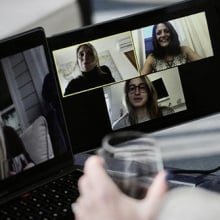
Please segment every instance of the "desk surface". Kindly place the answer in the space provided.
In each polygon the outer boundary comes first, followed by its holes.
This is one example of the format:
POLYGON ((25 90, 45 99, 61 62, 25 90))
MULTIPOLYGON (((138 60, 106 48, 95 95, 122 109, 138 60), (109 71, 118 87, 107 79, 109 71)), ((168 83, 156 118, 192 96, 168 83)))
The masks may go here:
MULTIPOLYGON (((160 131, 156 132, 153 134, 157 142, 161 149, 162 156, 164 163, 164 167, 169 167, 183 169, 197 169, 204 170, 213 169, 220 166, 220 113, 201 119, 197 120, 160 131)), ((89 155, 85 154, 80 155, 76 155, 76 163, 81 164, 87 159, 89 155)), ((215 173, 220 175, 220 171, 215 173)))
POLYGON ((154 133, 154 135, 157 141, 159 146, 161 147, 162 155, 165 165, 169 167, 174 167, 184 169, 212 169, 220 166, 220 114, 216 114, 202 119, 197 120, 154 133))
MULTIPOLYGON (((216 114, 199 120, 197 120, 154 133, 154 135, 158 144, 161 148, 162 156, 165 168, 183 169, 194 170, 206 170, 213 169, 220 166, 220 114, 216 114)), ((220 171, 219 171, 209 175, 195 174, 194 176, 198 179, 195 179, 197 186, 205 188, 211 190, 215 191, 220 192, 220 171)), ((87 154, 80 154, 75 157, 76 161, 75 162, 79 165, 83 165, 84 161, 91 155, 87 154)), ((189 178, 188 182, 195 181, 191 178, 189 178)), ((179 176, 176 176, 172 179, 177 180, 179 176)), ((185 176, 180 175, 181 178, 185 176)))

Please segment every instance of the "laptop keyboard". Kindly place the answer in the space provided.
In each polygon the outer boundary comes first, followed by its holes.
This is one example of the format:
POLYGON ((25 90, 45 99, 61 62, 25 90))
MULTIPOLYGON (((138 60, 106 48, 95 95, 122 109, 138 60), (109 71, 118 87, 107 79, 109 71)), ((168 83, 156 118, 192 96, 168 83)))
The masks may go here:
POLYGON ((39 219, 43 220, 58 219, 67 219, 68 216, 74 219, 71 209, 71 204, 76 200, 79 195, 78 189, 76 184, 78 180, 82 173, 78 171, 73 171, 72 173, 68 174, 57 179, 31 191, 26 193, 19 197, 7 203, 0 207, 0 212, 1 220, 10 220, 19 219, 26 220, 39 219))

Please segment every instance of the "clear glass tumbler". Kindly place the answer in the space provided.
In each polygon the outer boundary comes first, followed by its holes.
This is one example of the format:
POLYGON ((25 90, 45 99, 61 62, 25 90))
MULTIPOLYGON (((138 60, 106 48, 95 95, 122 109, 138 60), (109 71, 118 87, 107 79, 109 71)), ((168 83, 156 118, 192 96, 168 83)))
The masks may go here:
POLYGON ((106 169, 108 173, 123 192, 128 195, 134 198, 139 199, 144 198, 151 183, 156 174, 163 169, 163 165, 162 161, 159 147, 157 146, 154 138, 148 134, 143 133, 135 131, 124 131, 122 132, 118 132, 108 135, 103 139, 102 146, 97 152, 98 155, 105 159, 105 163, 106 169))

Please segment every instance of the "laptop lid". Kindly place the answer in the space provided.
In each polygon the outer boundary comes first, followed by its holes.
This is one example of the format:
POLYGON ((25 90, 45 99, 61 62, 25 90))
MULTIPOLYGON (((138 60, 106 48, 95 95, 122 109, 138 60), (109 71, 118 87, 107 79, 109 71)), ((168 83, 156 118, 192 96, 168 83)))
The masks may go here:
POLYGON ((56 79, 58 86, 69 135, 74 154, 99 147, 103 136, 109 133, 121 130, 139 130, 147 132, 155 131, 218 112, 220 107, 218 83, 220 78, 218 71, 219 52, 220 47, 219 40, 219 2, 214 0, 204 0, 200 1, 185 1, 157 9, 86 27, 54 36, 48 39, 54 61, 54 66, 56 70, 56 79), (136 105, 142 105, 143 94, 150 99, 152 107, 145 105, 145 115, 141 120, 136 119, 141 115, 136 112, 134 105, 128 103, 129 96, 134 95, 138 92, 140 97, 136 97, 136 105), (156 40, 161 48, 172 41, 179 46, 173 46, 160 52, 156 51, 156 40), (89 68, 89 61, 82 63, 83 56, 93 57, 92 61, 96 63, 95 69, 89 68), (157 99, 154 92, 149 92, 147 86, 156 89, 157 99), (158 28, 165 35, 161 37, 158 28), (124 87, 127 81, 128 86, 124 87))
POLYGON ((53 173, 57 173, 73 163, 68 140, 65 131, 62 115, 56 90, 56 85, 53 76, 53 70, 51 67, 51 60, 48 52, 47 43, 43 28, 36 28, 0 41, 0 91, 0 116, 1 120, 0 139, 0 166, 1 170, 0 187, 0 197, 2 201, 9 193, 24 189, 34 183, 36 185, 39 181, 43 181, 44 178, 49 178, 53 173))

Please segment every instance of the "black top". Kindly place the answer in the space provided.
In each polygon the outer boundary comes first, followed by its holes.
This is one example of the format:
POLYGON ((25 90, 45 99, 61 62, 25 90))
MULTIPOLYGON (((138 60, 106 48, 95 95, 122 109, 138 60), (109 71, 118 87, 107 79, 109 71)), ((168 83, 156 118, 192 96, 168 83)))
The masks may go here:
POLYGON ((85 90, 99 86, 110 83, 115 81, 113 77, 112 76, 111 72, 107 66, 104 66, 100 67, 96 67, 91 71, 87 72, 83 72, 81 73, 83 74, 78 77, 71 80, 65 90, 65 95, 81 91, 85 90), (106 68, 108 68, 108 71, 106 71, 106 68))

